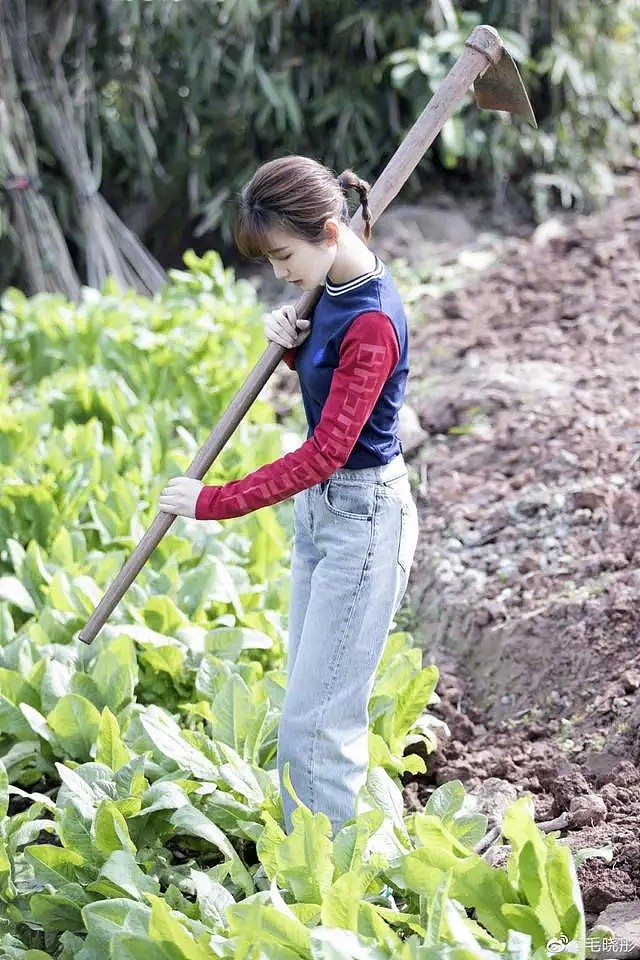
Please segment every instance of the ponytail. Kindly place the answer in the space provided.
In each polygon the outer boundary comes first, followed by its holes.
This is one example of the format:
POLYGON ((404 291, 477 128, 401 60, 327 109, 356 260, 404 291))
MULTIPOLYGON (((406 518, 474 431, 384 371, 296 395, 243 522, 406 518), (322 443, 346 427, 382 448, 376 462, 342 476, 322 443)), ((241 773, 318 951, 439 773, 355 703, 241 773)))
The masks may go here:
POLYGON ((347 169, 337 178, 340 188, 345 192, 350 188, 356 189, 359 195, 362 209, 362 214, 364 222, 364 236, 365 240, 369 240, 371 236, 372 219, 368 203, 368 194, 371 188, 369 183, 361 179, 351 170, 347 169))

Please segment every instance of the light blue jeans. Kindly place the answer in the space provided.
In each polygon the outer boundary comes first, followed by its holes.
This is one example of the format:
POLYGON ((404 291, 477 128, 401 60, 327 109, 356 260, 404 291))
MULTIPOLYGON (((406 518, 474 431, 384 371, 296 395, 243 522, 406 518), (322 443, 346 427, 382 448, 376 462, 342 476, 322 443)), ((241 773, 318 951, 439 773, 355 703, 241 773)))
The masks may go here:
POLYGON ((355 797, 366 780, 368 764, 368 702, 391 623, 405 592, 418 537, 417 509, 411 495, 406 465, 401 453, 386 465, 358 470, 341 468, 328 480, 294 496, 295 533, 291 577, 287 686, 278 734, 278 766, 286 832, 291 832, 291 814, 296 805, 284 786, 281 774, 288 760, 292 784, 300 800, 314 812, 322 811, 330 818, 334 832, 355 815, 355 797))

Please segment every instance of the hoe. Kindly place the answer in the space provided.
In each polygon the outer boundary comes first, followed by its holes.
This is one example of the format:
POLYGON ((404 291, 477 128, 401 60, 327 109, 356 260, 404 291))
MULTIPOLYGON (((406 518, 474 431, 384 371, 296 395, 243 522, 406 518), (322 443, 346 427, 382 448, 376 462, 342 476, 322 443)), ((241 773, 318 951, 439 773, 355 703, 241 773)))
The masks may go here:
MULTIPOLYGON (((475 28, 466 41, 464 51, 410 130, 369 193, 369 205, 372 225, 396 196, 431 144, 472 84, 477 105, 485 109, 505 111, 522 118, 535 127, 536 123, 532 108, 517 68, 494 27, 483 25, 475 28)), ((283 357, 285 349, 276 343, 270 343, 187 469, 185 476, 201 480, 240 423, 283 357)), ((159 512, 131 555, 110 585, 79 635, 80 640, 87 644, 92 642, 175 519, 175 515, 159 512)), ((322 293, 319 288, 300 297, 295 306, 299 317, 309 317, 322 293)), ((362 238, 364 224, 360 208, 350 220, 350 227, 362 238)))

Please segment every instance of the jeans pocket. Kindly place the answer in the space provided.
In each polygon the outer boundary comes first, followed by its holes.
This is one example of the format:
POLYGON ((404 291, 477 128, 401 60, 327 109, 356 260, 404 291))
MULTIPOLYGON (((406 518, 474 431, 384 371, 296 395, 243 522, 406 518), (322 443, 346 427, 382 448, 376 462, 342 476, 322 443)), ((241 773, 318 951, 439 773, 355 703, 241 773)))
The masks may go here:
POLYGON ((359 482, 351 483, 330 478, 324 489, 324 501, 330 513, 341 518, 369 521, 373 518, 375 506, 375 493, 374 484, 359 482))
POLYGON ((397 561, 405 574, 409 574, 413 561, 417 544, 418 534, 418 524, 417 509, 413 500, 403 503, 401 515, 401 526, 398 547, 398 552, 397 561))

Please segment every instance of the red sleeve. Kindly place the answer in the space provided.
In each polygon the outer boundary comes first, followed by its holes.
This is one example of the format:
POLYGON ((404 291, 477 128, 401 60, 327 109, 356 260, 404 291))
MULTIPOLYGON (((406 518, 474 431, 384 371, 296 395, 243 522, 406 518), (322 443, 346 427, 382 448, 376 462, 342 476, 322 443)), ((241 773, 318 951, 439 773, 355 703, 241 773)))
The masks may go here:
POLYGON ((347 461, 367 420, 370 416, 386 381, 399 360, 399 347, 395 330, 388 315, 373 311, 361 314, 354 320, 342 342, 338 366, 334 372, 329 393, 320 419, 312 435, 296 450, 238 480, 219 486, 203 486, 196 504, 195 519, 227 519, 241 516, 268 505, 272 505, 327 479, 347 461))
POLYGON ((285 350, 282 360, 291 370, 295 370, 295 355, 297 351, 296 347, 285 350))

